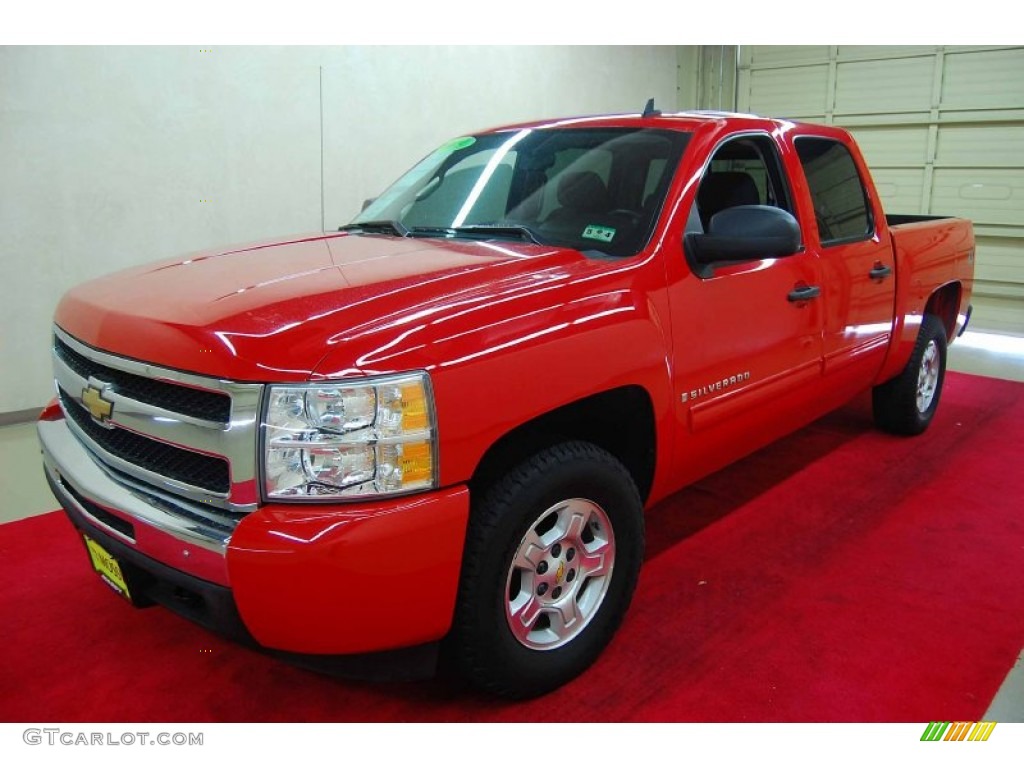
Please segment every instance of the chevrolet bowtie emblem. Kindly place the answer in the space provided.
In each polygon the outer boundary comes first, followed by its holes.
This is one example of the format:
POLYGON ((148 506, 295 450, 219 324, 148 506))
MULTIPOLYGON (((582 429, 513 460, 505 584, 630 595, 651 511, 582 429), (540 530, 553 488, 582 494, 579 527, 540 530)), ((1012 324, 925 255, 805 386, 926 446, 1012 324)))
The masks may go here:
POLYGON ((82 402, 95 420, 101 423, 105 423, 111 418, 113 411, 113 403, 103 398, 102 390, 89 384, 82 392, 82 402))

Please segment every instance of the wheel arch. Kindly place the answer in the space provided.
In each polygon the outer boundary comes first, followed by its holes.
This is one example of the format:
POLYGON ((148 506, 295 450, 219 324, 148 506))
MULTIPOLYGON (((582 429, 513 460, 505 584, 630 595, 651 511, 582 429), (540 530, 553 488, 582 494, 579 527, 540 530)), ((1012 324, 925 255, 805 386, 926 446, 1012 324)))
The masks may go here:
POLYGON ((956 325, 962 294, 962 287, 959 281, 953 281, 938 288, 931 294, 925 306, 924 313, 936 316, 942 323, 946 331, 947 343, 953 339, 956 329, 956 325))
POLYGON ((654 408, 650 394, 640 385, 627 385, 595 394, 556 408, 510 430, 493 443, 485 452, 478 463, 469 482, 471 493, 479 493, 512 467, 539 451, 554 444, 571 440, 580 440, 592 443, 606 450, 622 463, 633 478, 642 500, 646 501, 653 483, 656 458, 656 432, 654 408))
POLYGON ((931 315, 937 317, 944 327, 947 343, 951 343, 956 333, 958 317, 964 290, 960 280, 952 280, 936 287, 929 292, 910 297, 910 284, 898 288, 896 311, 890 348, 885 361, 873 383, 877 385, 891 380, 899 375, 912 354, 924 316, 931 315))

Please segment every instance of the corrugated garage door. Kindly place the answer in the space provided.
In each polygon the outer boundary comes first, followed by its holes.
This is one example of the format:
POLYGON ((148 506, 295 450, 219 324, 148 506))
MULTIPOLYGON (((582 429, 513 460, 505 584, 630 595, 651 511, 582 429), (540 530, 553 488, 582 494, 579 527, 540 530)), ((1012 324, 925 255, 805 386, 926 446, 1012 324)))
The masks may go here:
POLYGON ((741 48, 736 101, 740 111, 841 125, 853 131, 869 162, 887 212, 964 215, 974 221, 978 244, 975 325, 1024 334, 1024 47, 939 47, 754 46, 741 48))

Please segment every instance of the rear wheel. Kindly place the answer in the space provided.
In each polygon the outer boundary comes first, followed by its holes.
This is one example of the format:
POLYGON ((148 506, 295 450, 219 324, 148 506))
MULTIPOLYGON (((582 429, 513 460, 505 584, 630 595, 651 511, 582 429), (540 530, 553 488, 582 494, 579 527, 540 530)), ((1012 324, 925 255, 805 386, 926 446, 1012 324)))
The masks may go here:
POLYGON ((511 698, 537 696, 560 686, 585 670, 608 644, 629 605, 643 554, 642 505, 633 480, 622 464, 605 451, 589 443, 573 442, 546 448, 509 472, 489 489, 475 505, 468 534, 452 641, 455 658, 464 675, 479 688, 511 698))
POLYGON ((935 315, 924 315, 916 344, 907 365, 897 377, 873 389, 873 410, 876 423, 882 430, 903 435, 916 435, 925 431, 931 422, 937 409, 944 379, 947 348, 946 330, 942 322, 935 315))

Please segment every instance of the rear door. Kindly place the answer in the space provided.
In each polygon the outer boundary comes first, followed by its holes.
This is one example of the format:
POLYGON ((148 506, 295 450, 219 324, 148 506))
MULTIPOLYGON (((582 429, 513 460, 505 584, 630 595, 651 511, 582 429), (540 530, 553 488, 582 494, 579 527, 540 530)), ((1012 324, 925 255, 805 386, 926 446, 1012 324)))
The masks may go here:
POLYGON ((863 177, 866 172, 856 155, 856 150, 838 136, 796 135, 793 141, 807 193, 805 197, 814 208, 804 217, 814 223, 805 229, 809 249, 817 252, 822 272, 824 371, 827 384, 846 392, 859 390, 871 382, 883 363, 892 333, 895 292, 895 263, 890 239, 878 206, 871 198, 863 177))

